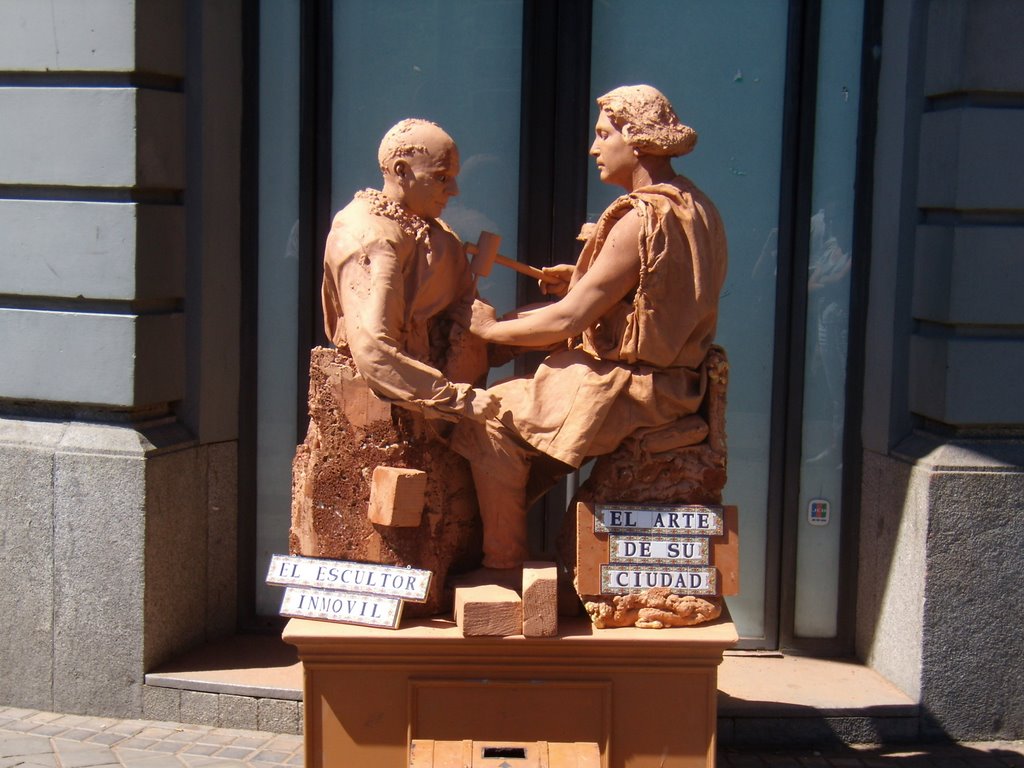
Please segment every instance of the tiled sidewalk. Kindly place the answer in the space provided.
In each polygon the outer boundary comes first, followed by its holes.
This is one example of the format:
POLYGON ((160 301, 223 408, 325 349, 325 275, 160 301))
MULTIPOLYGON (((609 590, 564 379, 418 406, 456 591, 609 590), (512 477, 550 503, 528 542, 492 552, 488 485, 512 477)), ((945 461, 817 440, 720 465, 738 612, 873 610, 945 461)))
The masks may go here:
MULTIPOLYGON (((226 768, 233 766, 268 768, 303 766, 302 736, 151 721, 98 718, 0 707, 0 768, 37 768, 226 768)), ((787 750, 729 747, 718 750, 718 768, 1024 768, 1024 741, 882 747, 868 746, 815 750, 787 750)))
POLYGON ((898 745, 889 747, 864 745, 831 748, 826 750, 792 750, 745 748, 721 748, 718 752, 717 768, 1024 768, 1024 741, 1014 742, 938 743, 922 745, 898 745))
POLYGON ((303 766, 302 736, 140 720, 121 720, 61 714, 0 707, 0 768, 19 766, 53 768, 184 768, 244 766, 255 768, 276 768, 280 766, 303 766))

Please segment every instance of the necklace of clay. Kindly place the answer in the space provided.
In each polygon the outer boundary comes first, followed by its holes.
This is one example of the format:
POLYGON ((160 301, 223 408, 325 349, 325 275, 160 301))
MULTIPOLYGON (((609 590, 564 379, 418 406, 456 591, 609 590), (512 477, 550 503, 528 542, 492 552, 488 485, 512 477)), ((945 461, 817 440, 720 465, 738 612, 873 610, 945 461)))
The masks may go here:
POLYGON ((423 244, 428 244, 429 223, 424 219, 409 211, 381 192, 373 189, 366 189, 356 193, 355 197, 369 202, 372 213, 385 217, 397 223, 404 232, 423 244))

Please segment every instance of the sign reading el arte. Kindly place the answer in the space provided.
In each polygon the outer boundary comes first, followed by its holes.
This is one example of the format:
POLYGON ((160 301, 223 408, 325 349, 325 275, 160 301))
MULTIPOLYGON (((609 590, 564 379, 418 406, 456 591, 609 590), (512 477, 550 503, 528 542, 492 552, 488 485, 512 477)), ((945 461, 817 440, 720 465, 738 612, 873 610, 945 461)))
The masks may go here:
POLYGON ((613 535, 609 535, 609 548, 610 560, 614 562, 659 563, 673 564, 682 562, 695 565, 705 565, 709 563, 709 547, 707 538, 690 538, 663 536, 651 536, 613 535))
POLYGON ((656 532, 683 535, 720 536, 723 532, 723 515, 721 506, 704 505, 687 505, 650 507, 623 505, 597 504, 594 513, 594 531, 599 532, 656 532))
POLYGON ((288 587, 285 591, 280 611, 283 616, 307 618, 320 618, 339 622, 382 627, 394 629, 398 627, 401 615, 403 603, 400 599, 350 593, 342 591, 297 587, 288 587))
POLYGON ((717 590, 716 568, 711 567, 675 568, 667 567, 663 568, 628 565, 614 563, 601 565, 601 594, 628 594, 652 588, 668 588, 673 594, 688 595, 715 595, 717 590))
POLYGON ((296 556, 273 555, 266 581, 270 584, 290 586, 306 586, 400 599, 424 603, 428 594, 432 575, 430 571, 404 567, 311 558, 296 556))

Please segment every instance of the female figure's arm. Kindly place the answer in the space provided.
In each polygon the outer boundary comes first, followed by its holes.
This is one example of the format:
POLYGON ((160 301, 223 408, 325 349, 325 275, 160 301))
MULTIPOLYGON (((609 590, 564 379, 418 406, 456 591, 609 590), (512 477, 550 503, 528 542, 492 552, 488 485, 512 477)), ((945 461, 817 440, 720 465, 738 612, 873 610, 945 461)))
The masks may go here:
POLYGON ((480 301, 474 302, 470 327, 473 333, 489 341, 519 346, 543 347, 574 337, 593 324, 634 289, 639 281, 640 262, 639 253, 640 220, 635 211, 630 211, 614 225, 598 256, 587 271, 559 301, 508 320, 497 320, 493 307, 480 301))

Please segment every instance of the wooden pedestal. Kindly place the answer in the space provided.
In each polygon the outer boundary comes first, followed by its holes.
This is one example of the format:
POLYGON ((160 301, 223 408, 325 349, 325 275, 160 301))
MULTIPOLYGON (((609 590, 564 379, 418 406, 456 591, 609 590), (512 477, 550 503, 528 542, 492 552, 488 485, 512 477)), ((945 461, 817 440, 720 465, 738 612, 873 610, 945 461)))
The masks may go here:
POLYGON ((297 619, 290 620, 282 637, 297 648, 304 667, 305 768, 397 768, 407 765, 411 740, 522 742, 597 742, 603 768, 715 766, 717 669, 724 651, 738 641, 734 624, 725 616, 714 623, 696 627, 650 630, 631 628, 595 630, 586 619, 562 620, 556 638, 463 637, 452 622, 443 620, 407 621, 396 631, 297 619))

